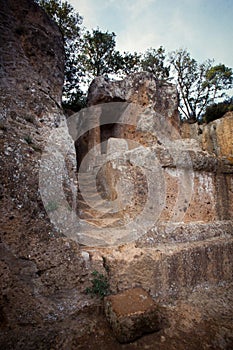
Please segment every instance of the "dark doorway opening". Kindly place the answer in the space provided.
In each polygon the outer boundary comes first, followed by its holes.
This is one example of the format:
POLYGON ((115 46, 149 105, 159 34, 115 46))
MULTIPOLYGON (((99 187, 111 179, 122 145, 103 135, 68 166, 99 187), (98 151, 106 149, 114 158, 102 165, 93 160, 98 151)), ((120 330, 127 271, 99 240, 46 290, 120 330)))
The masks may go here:
POLYGON ((109 138, 115 137, 115 138, 119 136, 117 130, 118 132, 118 124, 112 123, 110 124, 105 124, 100 126, 100 136, 101 148, 101 152, 102 154, 106 154, 107 152, 107 142, 109 138))

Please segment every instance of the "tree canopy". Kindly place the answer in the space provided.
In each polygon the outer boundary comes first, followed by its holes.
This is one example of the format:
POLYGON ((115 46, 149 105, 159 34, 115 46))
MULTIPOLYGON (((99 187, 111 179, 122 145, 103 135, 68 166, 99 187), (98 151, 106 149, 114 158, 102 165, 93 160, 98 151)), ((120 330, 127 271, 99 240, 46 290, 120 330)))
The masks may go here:
POLYGON ((73 106, 78 103, 82 108, 83 100, 83 92, 80 86, 84 75, 85 75, 79 59, 82 39, 82 22, 83 20, 79 13, 66 1, 58 0, 36 0, 37 3, 44 9, 51 19, 55 21, 59 27, 63 36, 65 53, 65 77, 63 89, 63 102, 73 106))
POLYGON ((147 71, 153 74, 157 79, 166 80, 170 80, 177 85, 180 99, 179 107, 182 120, 195 121, 200 120, 209 106, 213 105, 221 98, 227 98, 226 91, 232 88, 233 84, 233 73, 231 68, 227 67, 221 63, 215 66, 213 60, 207 60, 202 63, 198 63, 190 54, 186 49, 179 49, 168 54, 167 55, 162 45, 157 49, 151 48, 142 53, 119 52, 116 48, 116 35, 114 32, 102 31, 98 28, 89 31, 82 27, 82 18, 67 1, 59 0, 35 0, 58 25, 63 35, 65 52, 65 79, 63 91, 63 103, 77 110, 84 106, 88 86, 93 78, 100 75, 111 76, 111 78, 121 78, 128 74, 139 71, 147 71))
POLYGON ((111 33, 107 32, 101 32, 98 28, 93 30, 90 32, 88 31, 84 33, 83 40, 82 52, 82 56, 81 60, 84 66, 87 73, 88 77, 92 79, 97 76, 113 73, 117 73, 121 67, 122 62, 122 58, 120 52, 115 49, 116 44, 115 40, 116 36, 114 32, 111 33))
POLYGON ((180 97, 180 103, 179 105, 183 119, 196 121, 201 118, 208 105, 213 104, 216 99, 225 96, 224 90, 230 89, 232 86, 232 69, 225 66, 226 65, 221 64, 213 66, 214 61, 208 60, 200 64, 194 59, 190 57, 190 53, 184 48, 170 53, 170 61, 175 73, 175 81, 176 81, 180 97))
POLYGON ((146 51, 141 60, 141 66, 142 70, 147 71, 151 73, 158 79, 166 80, 169 78, 170 70, 170 66, 165 64, 166 55, 165 54, 165 49, 161 46, 157 49, 155 49, 151 48, 146 51))
POLYGON ((116 35, 113 31, 112 33, 106 32, 101 32, 99 28, 90 31, 86 31, 83 36, 82 53, 80 57, 80 60, 84 69, 86 73, 86 82, 89 83, 95 77, 102 75, 111 75, 116 77, 123 76, 139 69, 140 61, 140 55, 136 53, 133 54, 125 52, 122 55, 116 48, 116 35))

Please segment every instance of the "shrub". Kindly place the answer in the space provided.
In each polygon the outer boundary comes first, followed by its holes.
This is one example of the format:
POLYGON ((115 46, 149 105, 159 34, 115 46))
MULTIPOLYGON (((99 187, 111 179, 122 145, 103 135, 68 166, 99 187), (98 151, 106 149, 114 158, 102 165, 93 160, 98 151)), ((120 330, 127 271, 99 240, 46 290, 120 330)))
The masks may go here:
POLYGON ((88 288, 86 288, 86 294, 90 294, 93 296, 97 296, 103 299, 103 297, 109 294, 109 284, 107 278, 102 274, 95 270, 95 271, 92 272, 92 276, 95 277, 91 280, 92 286, 88 288))

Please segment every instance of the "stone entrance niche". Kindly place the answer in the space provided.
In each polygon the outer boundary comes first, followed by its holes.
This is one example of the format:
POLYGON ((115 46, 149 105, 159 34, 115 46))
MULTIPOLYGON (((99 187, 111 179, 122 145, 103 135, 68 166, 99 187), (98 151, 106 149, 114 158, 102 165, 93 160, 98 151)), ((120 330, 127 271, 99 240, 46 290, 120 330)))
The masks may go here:
POLYGON ((100 128, 99 133, 100 131, 100 138, 99 140, 101 145, 100 149, 102 155, 107 153, 107 148, 108 140, 111 138, 123 138, 126 130, 124 129, 127 129, 126 125, 120 124, 120 120, 121 116, 125 111, 128 105, 122 101, 113 101, 113 103, 109 103, 105 104, 101 110, 101 114, 99 120, 100 128))
POLYGON ((101 154, 106 154, 107 152, 107 143, 110 138, 118 137, 117 136, 117 127, 118 125, 114 123, 110 123, 112 124, 105 124, 100 126, 100 136, 101 150, 101 154))
MULTIPOLYGON (((102 155, 106 155, 108 147, 108 140, 115 138, 128 138, 129 130, 135 129, 136 127, 121 123, 120 119, 122 115, 125 111, 129 104, 121 101, 114 101, 111 103, 100 104, 100 108, 93 109, 96 114, 94 126, 92 128, 90 124, 90 129, 82 135, 79 139, 75 141, 76 156, 77 162, 77 170, 79 170, 81 164, 86 155, 90 153, 90 158, 88 155, 89 166, 85 164, 84 168, 88 168, 90 171, 90 168, 95 166, 98 161, 97 158, 102 155)), ((87 108, 87 119, 89 116, 87 108)), ((93 110, 90 112, 93 113, 93 110)))

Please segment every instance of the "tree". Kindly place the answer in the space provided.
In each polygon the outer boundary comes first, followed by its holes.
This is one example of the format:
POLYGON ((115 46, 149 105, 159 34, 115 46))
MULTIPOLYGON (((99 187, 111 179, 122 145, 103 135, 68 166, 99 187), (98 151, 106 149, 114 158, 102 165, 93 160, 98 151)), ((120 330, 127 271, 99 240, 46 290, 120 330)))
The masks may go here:
POLYGON ((123 76, 127 74, 131 73, 138 69, 140 61, 140 56, 136 53, 132 54, 125 51, 123 55, 116 49, 116 36, 114 32, 110 33, 108 32, 101 32, 99 28, 91 30, 93 32, 88 31, 84 34, 83 39, 82 54, 80 57, 80 61, 81 61, 86 73, 86 83, 89 84, 91 80, 95 77, 102 75, 116 77, 123 76))
POLYGON ((151 73, 158 79, 166 80, 169 78, 170 66, 165 66, 165 61, 166 57, 165 54, 165 50, 161 45, 157 50, 152 48, 148 49, 143 56, 141 62, 141 66, 142 70, 147 71, 151 73))
POLYGON ((82 54, 82 62, 84 65, 86 70, 91 78, 102 75, 116 72, 120 69, 119 65, 119 61, 121 57, 119 51, 115 51, 115 33, 102 32, 97 28, 91 32, 87 31, 84 35, 83 39, 82 54))
POLYGON ((204 112, 208 105, 215 102, 216 99, 223 96, 223 91, 232 87, 232 70, 224 65, 221 64, 216 66, 212 66, 213 61, 207 60, 199 65, 196 60, 191 57, 187 50, 179 49, 181 50, 170 52, 170 60, 175 72, 175 77, 179 93, 180 99, 179 107, 181 112, 182 118, 187 120, 190 122, 194 122, 198 120, 204 112))
POLYGON ((141 60, 141 55, 135 52, 133 54, 128 52, 124 52, 121 59, 122 60, 121 63, 120 73, 117 74, 122 77, 123 76, 137 72, 140 70, 141 60))
POLYGON ((82 31, 81 26, 82 22, 82 18, 67 1, 57 0, 35 0, 57 24, 62 32, 64 42, 65 56, 65 79, 63 89, 63 103, 70 105, 82 103, 83 94, 80 88, 80 83, 84 73, 81 65, 79 59, 81 43, 81 37, 82 31))
POLYGON ((119 71, 122 64, 122 57, 119 52, 115 48, 116 44, 115 40, 116 36, 114 32, 110 33, 108 32, 101 32, 98 28, 91 31, 93 32, 87 31, 84 35, 83 45, 82 52, 82 62, 86 70, 87 74, 87 82, 90 82, 94 77, 102 75, 107 75, 112 73, 116 73, 119 71))
POLYGON ((123 76, 137 70, 140 62, 140 57, 137 53, 132 54, 126 52, 122 55, 116 50, 115 33, 102 32, 98 29, 86 32, 81 28, 82 18, 67 1, 59 0, 36 0, 37 2, 58 25, 63 35, 65 52, 65 78, 63 90, 63 106, 77 110, 85 106, 86 95, 87 87, 93 78, 100 75, 107 75, 111 74, 112 77, 123 76))
POLYGON ((231 89, 233 80, 232 73, 232 69, 227 67, 223 64, 219 64, 210 68, 206 73, 206 87, 208 87, 213 96, 213 100, 217 97, 222 97, 226 96, 224 92, 224 90, 226 90, 231 89))

